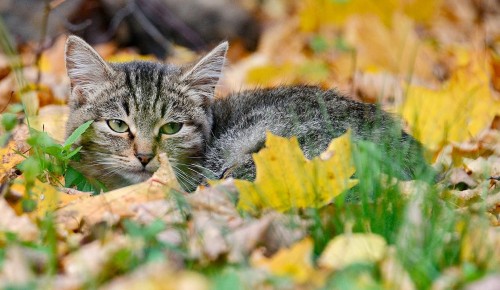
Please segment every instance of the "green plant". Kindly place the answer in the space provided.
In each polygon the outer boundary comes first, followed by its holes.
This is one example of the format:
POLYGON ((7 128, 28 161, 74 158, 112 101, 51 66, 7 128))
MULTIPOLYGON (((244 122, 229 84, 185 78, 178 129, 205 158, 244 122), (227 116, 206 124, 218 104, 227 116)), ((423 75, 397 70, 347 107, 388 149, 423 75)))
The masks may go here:
MULTIPOLYGON (((72 147, 79 137, 83 134, 93 121, 89 121, 76 129, 67 139, 62 145, 57 142, 45 132, 40 131, 30 128, 30 136, 26 142, 31 146, 29 157, 20 152, 17 152, 27 158, 17 166, 22 172, 25 180, 27 196, 31 198, 31 190, 37 179, 59 185, 69 187, 75 186, 80 190, 91 190, 96 192, 97 188, 84 181, 84 177, 69 165, 69 161, 77 159, 81 147, 73 148, 72 147), (65 184, 61 184, 60 177, 65 177, 65 184)), ((33 210, 34 203, 28 201, 26 211, 33 210)))

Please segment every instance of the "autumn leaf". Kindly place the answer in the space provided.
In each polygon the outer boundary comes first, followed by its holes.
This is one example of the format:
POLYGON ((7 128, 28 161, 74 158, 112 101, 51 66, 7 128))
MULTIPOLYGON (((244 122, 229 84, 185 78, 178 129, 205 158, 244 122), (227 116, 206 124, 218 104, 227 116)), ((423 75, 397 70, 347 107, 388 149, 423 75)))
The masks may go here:
POLYGON ((329 242, 318 260, 318 264, 323 267, 328 269, 339 270, 351 264, 361 262, 376 262, 381 260, 384 256, 387 250, 387 244, 383 237, 375 234, 344 234, 336 237, 329 242))
POLYGON ((352 17, 346 24, 344 29, 346 43, 356 51, 356 64, 362 71, 374 73, 383 71, 395 74, 398 76, 407 77, 413 74, 416 77, 428 80, 433 80, 434 76, 432 71, 435 64, 436 55, 429 45, 421 41, 414 28, 415 24, 411 19, 404 15, 397 14, 392 17, 394 22, 399 24, 392 27, 385 26, 381 20, 373 16, 362 16, 352 17))
POLYGON ((304 283, 310 278, 314 271, 314 268, 312 262, 312 258, 313 242, 311 238, 307 238, 293 245, 289 248, 282 249, 269 259, 258 254, 256 254, 252 257, 251 264, 255 267, 265 269, 276 275, 283 276, 289 276, 298 283, 304 283))
POLYGON ((0 147, 0 183, 5 182, 11 170, 14 170, 15 166, 23 161, 25 159, 20 154, 16 153, 17 148, 15 142, 11 140, 6 147, 0 147))
POLYGON ((235 184, 240 193, 240 199, 238 205, 239 209, 255 213, 258 209, 271 208, 281 211, 285 211, 295 208, 320 207, 329 203, 338 195, 357 184, 357 181, 349 178, 355 173, 351 154, 350 131, 333 140, 326 151, 319 157, 309 160, 301 152, 298 141, 296 137, 289 139, 273 135, 272 133, 267 133, 266 147, 258 153, 253 155, 257 171, 255 183, 243 180, 235 180, 235 184))
POLYGON ((0 199, 0 210, 2 214, 2 218, 0 220, 0 233, 7 232, 15 233, 23 240, 34 240, 38 237, 39 231, 35 224, 30 220, 27 214, 21 213, 18 215, 2 196, 0 199))
POLYGON ((268 65, 258 66, 249 70, 246 79, 248 83, 267 86, 278 85, 284 80, 288 83, 321 83, 327 80, 330 72, 330 68, 326 62, 319 60, 307 60, 302 63, 296 64, 289 62, 279 65, 272 64, 268 65))
POLYGON ((410 125, 413 135, 431 150, 437 150, 449 142, 461 142, 475 136, 489 125, 495 116, 500 113, 500 102, 494 99, 491 93, 489 80, 486 69, 482 64, 481 55, 457 49, 457 60, 459 66, 448 82, 440 89, 436 90, 418 86, 409 86, 408 91, 408 96, 402 108, 402 115, 410 125))
MULTIPOLYGON (((48 212, 52 212, 59 208, 63 207, 73 201, 88 197, 91 195, 89 194, 70 194, 57 190, 56 188, 49 184, 36 180, 34 186, 31 187, 31 198, 37 203, 36 210, 30 213, 29 216, 33 219, 45 217, 48 212)), ((26 186, 24 178, 20 177, 14 181, 10 189, 11 194, 19 197, 23 196, 25 197, 26 186)), ((14 207, 19 214, 23 213, 21 202, 14 207)))
POLYGON ((343 1, 321 0, 305 0, 302 4, 299 14, 301 23, 301 28, 305 31, 313 31, 325 25, 343 25, 353 15, 376 15, 386 25, 398 22, 392 22, 392 16, 396 13, 403 13, 411 18, 421 22, 426 22, 432 19, 441 1, 435 0, 412 1, 392 0, 382 1, 360 0, 343 1))
POLYGON ((127 52, 122 52, 118 53, 106 58, 107 62, 118 63, 122 63, 134 61, 153 61, 157 58, 151 55, 140 55, 131 51, 125 51, 127 52))
POLYGON ((59 143, 63 143, 65 136, 65 125, 68 118, 69 110, 68 106, 50 105, 41 108, 38 115, 30 118, 29 121, 30 126, 36 130, 46 132, 59 143))

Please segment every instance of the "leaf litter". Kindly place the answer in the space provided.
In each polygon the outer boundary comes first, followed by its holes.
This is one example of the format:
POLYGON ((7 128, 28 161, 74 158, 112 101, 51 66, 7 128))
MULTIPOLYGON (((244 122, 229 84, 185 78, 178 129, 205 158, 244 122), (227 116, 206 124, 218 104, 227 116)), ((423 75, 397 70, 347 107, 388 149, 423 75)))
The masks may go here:
MULTIPOLYGON (((477 24, 478 1, 380 1, 381 9, 374 7, 370 1, 304 1, 286 9, 287 3, 259 7, 267 25, 257 51, 234 59, 219 90, 223 93, 235 89, 279 85, 285 83, 316 83, 328 89, 332 84, 364 101, 379 102, 384 109, 401 113, 407 128, 429 149, 429 160, 441 175, 437 184, 381 178, 379 183, 354 176, 356 169, 350 160, 352 147, 346 135, 333 141, 341 144, 313 160, 306 160, 295 141, 269 135, 266 149, 255 156, 258 173, 256 182, 226 180, 216 185, 201 187, 194 193, 182 192, 166 158, 153 178, 145 182, 95 196, 64 186, 63 179, 37 178, 31 186, 16 166, 30 156, 29 132, 22 115, 8 105, 29 99, 27 124, 63 144, 67 106, 61 106, 69 88, 62 61, 64 36, 43 53, 41 86, 33 86, 37 68, 31 65, 32 52, 21 53, 22 71, 28 82, 27 94, 22 95, 7 60, 0 54, 0 108, 4 108, 0 133, 6 141, 0 149, 0 211, 0 287, 24 285, 62 289, 94 288, 121 289, 141 287, 183 289, 278 288, 287 289, 342 288, 348 285, 405 289, 497 286, 500 269, 500 189, 500 132, 496 120, 500 117, 498 56, 500 52, 497 6, 492 2, 477 24), (360 186, 370 187, 374 193, 397 191, 402 204, 383 207, 372 220, 368 211, 387 201, 376 196, 367 201, 344 202, 346 196, 358 190, 360 186), (397 227, 387 232, 377 226, 377 221, 400 209, 397 227), (333 173, 336 181, 329 185, 319 172, 326 169, 325 174, 333 173), (274 166, 272 157, 291 166, 274 166), (37 203, 35 208, 26 207, 27 197, 37 203), (15 128, 6 131, 9 117, 15 128), (488 48, 482 46, 484 38, 489 41, 488 48)), ((107 59, 116 62, 151 58, 107 43, 97 47, 107 59)), ((183 56, 192 59, 193 53, 177 48, 183 56)))

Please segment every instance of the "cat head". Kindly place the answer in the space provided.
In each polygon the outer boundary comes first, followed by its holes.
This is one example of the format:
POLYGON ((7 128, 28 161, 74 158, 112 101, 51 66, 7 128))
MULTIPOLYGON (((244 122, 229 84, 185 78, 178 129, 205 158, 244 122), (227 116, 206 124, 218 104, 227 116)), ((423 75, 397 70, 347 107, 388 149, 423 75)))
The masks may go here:
POLYGON ((163 152, 167 154, 181 183, 187 189, 193 189, 201 178, 199 165, 210 133, 212 122, 210 105, 224 65, 228 44, 224 41, 196 63, 182 67, 150 62, 133 62, 117 64, 105 62, 93 48, 80 38, 71 35, 67 40, 65 53, 67 70, 71 83, 71 94, 69 100, 70 111, 66 131, 68 135, 86 121, 93 120, 91 127, 84 133, 76 145, 82 147, 80 161, 72 164, 87 176, 103 182, 109 190, 147 180, 159 166, 158 155, 163 152))

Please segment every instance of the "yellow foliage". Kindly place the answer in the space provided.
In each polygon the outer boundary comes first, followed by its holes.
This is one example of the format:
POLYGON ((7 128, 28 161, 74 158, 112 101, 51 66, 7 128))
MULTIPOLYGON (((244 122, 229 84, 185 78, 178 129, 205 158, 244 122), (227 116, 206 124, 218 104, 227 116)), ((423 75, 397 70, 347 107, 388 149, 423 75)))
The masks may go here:
POLYGON ((490 83, 487 70, 480 60, 482 56, 466 53, 457 49, 457 60, 458 66, 451 78, 442 88, 435 90, 417 86, 409 86, 408 91, 408 96, 402 108, 402 115, 409 123, 413 133, 422 143, 432 150, 437 150, 443 145, 451 141, 458 142, 465 141, 476 135, 490 124, 495 116, 500 114, 500 102, 494 99, 490 91, 490 83))
POLYGON ((235 180, 235 184, 241 194, 237 208, 256 213, 258 209, 267 208, 272 208, 279 211, 285 211, 296 208, 321 207, 331 202, 338 195, 357 184, 357 180, 349 179, 356 172, 352 161, 350 137, 350 131, 333 140, 326 151, 319 157, 309 160, 301 152, 298 141, 296 137, 289 139, 267 133, 266 147, 259 152, 253 155, 257 170, 255 183, 243 180, 235 180))
POLYGON ((312 83, 314 84, 326 81, 330 73, 329 65, 325 62, 320 60, 311 60, 303 63, 295 64, 290 62, 279 65, 271 64, 252 68, 248 73, 246 79, 248 83, 267 86, 295 83, 312 83))
MULTIPOLYGON (((79 194, 72 195, 58 190, 49 184, 36 180, 32 190, 32 197, 37 203, 36 211, 29 214, 32 219, 39 218, 43 218, 48 212, 52 212, 68 204, 73 201, 81 198, 91 196, 88 194, 83 195, 79 194)), ((18 195, 24 195, 25 189, 25 183, 24 178, 18 178, 11 186, 10 190, 18 195)), ((14 207, 19 214, 22 213, 22 208, 20 203, 14 207)))
POLYGON ((321 255, 318 261, 319 266, 329 269, 336 270, 341 269, 353 263, 362 262, 376 262, 381 260, 385 256, 387 249, 387 244, 383 237, 375 234, 344 234, 336 237, 330 241, 321 255))
POLYGON ((313 242, 311 238, 308 238, 296 243, 289 248, 280 249, 275 255, 270 258, 268 258, 261 256, 253 256, 251 261, 252 266, 265 269, 278 276, 288 276, 298 283, 303 283, 310 279, 313 274, 314 270, 312 262, 312 258, 313 242))
POLYGON ((134 61, 152 61, 156 60, 154 56, 150 55, 141 55, 131 52, 120 52, 122 53, 118 53, 106 58, 106 61, 114 63, 122 63, 134 61))
POLYGON ((383 23, 387 25, 391 24, 392 18, 395 13, 403 13, 413 19, 420 22, 427 22, 431 20, 435 12, 441 1, 439 0, 389 0, 380 1, 364 0, 336 1, 329 0, 305 0, 299 12, 301 27, 303 31, 314 31, 324 25, 343 25, 353 15, 376 15, 383 23))
POLYGON ((24 157, 16 152, 18 149, 14 141, 10 141, 6 147, 0 147, 0 184, 6 181, 10 171, 17 165, 23 161, 24 157))
POLYGON ((429 80, 435 79, 432 71, 436 56, 434 52, 429 45, 421 42, 414 29, 415 24, 411 19, 403 15, 395 14, 393 20, 399 24, 390 28, 384 25, 381 20, 373 16, 362 16, 352 17, 347 24, 345 28, 345 37, 346 41, 356 52, 356 57, 357 67, 363 71, 378 72, 382 70, 405 77, 412 75, 429 80))

